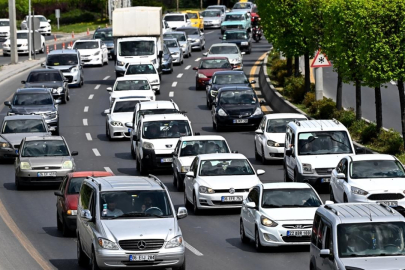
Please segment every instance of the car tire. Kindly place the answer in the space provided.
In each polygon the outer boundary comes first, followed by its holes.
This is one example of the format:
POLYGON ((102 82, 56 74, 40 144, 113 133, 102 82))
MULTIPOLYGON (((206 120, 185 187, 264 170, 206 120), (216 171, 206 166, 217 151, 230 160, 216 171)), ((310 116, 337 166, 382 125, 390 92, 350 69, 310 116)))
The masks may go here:
POLYGON ((94 249, 92 250, 91 261, 91 269, 94 270, 100 270, 100 268, 97 263, 96 257, 94 249))
POLYGON ((59 134, 59 123, 58 126, 57 125, 55 132, 54 130, 53 135, 58 136, 59 136, 60 132, 59 134))
POLYGON ((23 187, 18 177, 16 175, 15 178, 15 184, 16 190, 23 190, 23 187))
POLYGON ((45 45, 43 42, 41 49, 40 48, 40 52, 42 55, 45 51, 45 45))
POLYGON ((263 165, 266 165, 268 162, 265 157, 264 148, 262 147, 261 157, 261 161, 263 165))
POLYGON ((260 236, 257 226, 255 229, 255 247, 258 252, 262 252, 264 248, 261 243, 260 236))
POLYGON ((67 102, 67 94, 65 91, 65 93, 62 97, 62 104, 66 104, 67 102))
POLYGON ((191 208, 190 207, 190 203, 187 198, 186 192, 184 192, 184 197, 183 195, 184 199, 184 204, 187 209, 191 208))
POLYGON ((179 267, 171 268, 174 270, 186 270, 186 256, 184 256, 184 260, 182 265, 179 267))
POLYGON ((180 65, 183 65, 184 61, 184 59, 182 59, 180 63, 180 65))
POLYGON ((67 94, 66 101, 70 101, 70 91, 71 90, 67 89, 67 94))
POLYGON ((63 214, 62 217, 62 234, 64 237, 68 237, 71 233, 71 232, 68 227, 63 217, 63 214))
POLYGON ((202 50, 205 50, 205 43, 202 47, 202 50))
POLYGON ((191 53, 191 47, 188 54, 188 58, 190 58, 192 56, 191 53))
POLYGON ((254 141, 254 145, 255 155, 255 160, 257 161, 261 160, 260 154, 258 152, 256 146, 256 141, 254 141))
POLYGON ((177 190, 181 192, 184 191, 184 181, 183 183, 179 177, 175 177, 177 178, 177 190))
POLYGON ((139 173, 140 170, 140 167, 138 159, 138 156, 136 159, 136 169, 139 173))
POLYGON ((293 182, 298 182, 298 177, 296 172, 295 171, 294 176, 293 182))
POLYGON ((206 97, 206 104, 207 108, 211 110, 212 108, 211 102, 210 104, 208 97, 207 99, 206 97))
POLYGON ((77 242, 77 256, 78 264, 81 266, 88 266, 89 262, 89 258, 87 256, 84 252, 81 246, 81 243, 80 238, 78 235, 77 242))
POLYGON ((346 194, 344 194, 343 202, 346 203, 348 203, 348 199, 346 194))
POLYGON ((332 187, 330 187, 330 201, 334 202, 335 204, 336 202, 333 191, 332 187))
POLYGON ((155 93, 156 95, 160 95, 160 90, 156 90, 155 93))
POLYGON ((287 172, 287 170, 284 166, 284 182, 291 182, 291 180, 287 172))
POLYGON ((195 193, 193 193, 193 211, 195 215, 199 215, 200 211, 200 209, 198 207, 195 193))
POLYGON ((131 155, 133 159, 136 159, 136 155, 135 151, 133 147, 133 143, 131 141, 131 155))
POLYGON ((197 91, 201 89, 200 88, 198 84, 196 83, 195 87, 197 91))
POLYGON ((177 179, 175 171, 173 171, 173 186, 176 187, 177 187, 178 180, 177 179))
POLYGON ((106 126, 106 135, 109 141, 112 141, 113 140, 110 133, 110 130, 107 123, 106 126))
POLYGON ((222 130, 222 126, 221 125, 217 123, 215 126, 216 126, 216 130, 217 132, 221 132, 222 130))
POLYGON ((250 241, 248 237, 246 236, 243 223, 243 221, 241 218, 240 223, 240 234, 241 242, 245 244, 249 243, 250 241))
POLYGON ((57 229, 58 231, 62 231, 63 225, 59 218, 58 211, 56 213, 57 229))
POLYGON ((137 158, 137 166, 138 166, 137 168, 140 174, 143 175, 147 175, 147 169, 143 167, 145 166, 142 165, 142 160, 139 160, 139 162, 137 158))
POLYGON ((84 82, 82 76, 79 84, 78 87, 81 88, 83 86, 84 82))

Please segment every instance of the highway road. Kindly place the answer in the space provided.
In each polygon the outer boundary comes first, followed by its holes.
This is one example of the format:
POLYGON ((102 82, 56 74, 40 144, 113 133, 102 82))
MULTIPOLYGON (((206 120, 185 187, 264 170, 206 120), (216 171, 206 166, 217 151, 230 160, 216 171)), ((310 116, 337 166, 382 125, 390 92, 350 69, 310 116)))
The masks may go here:
MULTIPOLYGON (((16 230, 26 237, 19 241, 11 236, 9 229, 0 218, 0 255, 10 255, 8 261, 0 264, 5 269, 29 269, 43 268, 48 269, 79 269, 76 258, 76 237, 65 237, 56 229, 56 199, 53 193, 56 187, 16 191, 14 184, 14 166, 10 164, 1 164, 0 169, 0 216, 4 219, 8 211, 11 221, 16 222, 16 230), (31 243, 35 248, 36 253, 29 255, 21 243, 31 243), (9 241, 10 245, 4 245, 1 241, 9 241)), ((85 83, 84 88, 71 88, 71 101, 66 105, 60 105, 61 133, 66 139, 72 151, 80 151, 75 159, 78 171, 89 170, 111 170, 118 175, 138 175, 130 151, 129 140, 108 141, 105 132, 105 116, 102 112, 108 107, 108 95, 106 88, 113 85, 115 78, 114 65, 111 60, 109 66, 85 68, 85 83), (94 149, 98 150, 101 156, 95 156, 94 149), (86 118, 88 125, 83 125, 86 118), (88 99, 90 95, 94 95, 92 99, 88 99), (86 113, 84 107, 89 107, 86 113)), ((186 252, 188 269, 198 270, 249 269, 292 269, 297 270, 309 268, 309 247, 294 247, 270 249, 262 253, 256 252, 253 243, 249 245, 242 244, 239 238, 239 210, 210 211, 196 217, 190 209, 188 218, 179 221, 188 247, 186 252)), ((213 130, 210 113, 205 104, 205 91, 195 91, 195 72, 191 68, 198 65, 198 58, 202 57, 202 52, 192 52, 192 57, 185 60, 183 66, 176 66, 173 73, 162 76, 161 94, 157 99, 168 100, 170 95, 182 110, 188 111, 187 115, 192 122, 193 130, 202 134, 218 134, 213 130)), ((256 169, 263 169, 267 172, 260 178, 264 182, 274 182, 283 181, 283 169, 280 162, 269 165, 263 165, 254 160, 254 150, 253 146, 254 130, 244 129, 218 133, 226 138, 232 150, 237 150, 248 157, 256 169)), ((252 54, 244 56, 244 71, 249 74, 256 60, 270 49, 270 44, 263 40, 254 44, 252 54)), ((1 89, 0 98, 2 102, 10 97, 16 88, 21 87, 20 81, 26 77, 27 71, 0 85, 1 89)), ((171 172, 155 173, 167 185, 176 208, 183 205, 183 193, 173 188, 171 172)), ((207 48, 218 41, 221 33, 217 30, 206 30, 207 48)), ((0 106, 2 118, 8 109, 0 106)), ((322 194, 323 201, 330 196, 322 194)))

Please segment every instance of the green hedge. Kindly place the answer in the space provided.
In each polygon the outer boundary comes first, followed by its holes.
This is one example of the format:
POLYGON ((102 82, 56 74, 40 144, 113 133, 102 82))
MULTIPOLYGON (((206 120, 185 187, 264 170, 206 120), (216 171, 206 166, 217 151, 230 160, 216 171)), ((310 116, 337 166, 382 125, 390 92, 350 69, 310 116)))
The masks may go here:
MULTIPOLYGON (((76 9, 65 13, 61 13, 61 17, 60 17, 59 21, 61 25, 67 24, 71 24, 81 22, 92 22, 96 21, 100 18, 100 14, 91 12, 89 11, 84 11, 76 9)), ((52 24, 56 24, 57 22, 56 17, 55 19, 55 14, 52 14, 47 18, 50 19, 52 24)))

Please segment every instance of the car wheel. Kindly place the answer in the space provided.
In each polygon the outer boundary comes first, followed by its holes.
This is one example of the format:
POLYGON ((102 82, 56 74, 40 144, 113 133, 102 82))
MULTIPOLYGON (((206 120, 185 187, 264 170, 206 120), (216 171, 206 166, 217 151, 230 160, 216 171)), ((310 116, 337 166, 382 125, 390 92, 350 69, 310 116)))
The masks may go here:
POLYGON ((140 169, 140 165, 138 160, 138 156, 136 159, 136 169, 139 173, 140 169))
POLYGON ((261 243, 259 231, 258 230, 256 226, 255 233, 255 247, 258 252, 259 252, 263 251, 263 247, 261 243))
POLYGON ((156 90, 155 93, 156 95, 160 95, 160 90, 156 90))
POLYGON ((198 84, 196 83, 195 87, 197 91, 198 90, 200 89, 200 88, 198 84))
POLYGON ((200 213, 200 209, 198 207, 195 192, 193 195, 193 211, 195 215, 198 215, 200 213))
POLYGON ((188 54, 189 59, 192 55, 191 54, 191 47, 188 54))
POLYGON ((54 130, 53 135, 58 136, 59 134, 59 123, 58 126, 57 125, 55 132, 54 130))
POLYGON ((57 229, 58 231, 62 231, 62 226, 63 226, 61 221, 59 220, 58 211, 56 213, 57 229))
POLYGON ((291 180, 287 172, 287 170, 284 166, 284 182, 291 182, 291 180))
POLYGON ((218 123, 216 123, 216 131, 218 132, 222 131, 222 126, 218 123))
POLYGON ((261 161, 263 165, 266 165, 267 163, 267 161, 265 157, 264 148, 262 147, 261 157, 261 161))
POLYGON ((108 124, 106 124, 106 135, 108 139, 108 140, 112 141, 112 136, 111 138, 110 130, 108 126, 108 124))
POLYGON ((141 175, 147 175, 147 173, 148 173, 146 168, 142 165, 142 160, 139 160, 138 165, 139 163, 139 171, 141 175))
POLYGON ((217 127, 214 121, 213 120, 212 125, 214 130, 216 130, 217 127))
POLYGON ((184 260, 182 265, 180 267, 172 268, 174 270, 186 270, 186 256, 184 256, 184 260))
POLYGON ((45 45, 43 42, 40 52, 41 54, 45 52, 45 45))
POLYGON ((240 223, 240 236, 242 243, 249 243, 249 238, 245 235, 244 224, 243 226, 243 221, 241 218, 240 223))
POLYGON ((169 73, 170 74, 172 74, 174 69, 172 65, 169 73))
POLYGON ((22 190, 22 188, 23 190, 22 185, 18 177, 16 175, 15 178, 15 184, 16 190, 22 190))
POLYGON ((133 143, 131 141, 131 154, 133 159, 136 159, 136 155, 135 151, 133 147, 133 143))
POLYGON ((298 182, 298 177, 296 172, 295 171, 294 176, 293 182, 298 182))
POLYGON ((62 235, 65 237, 69 236, 71 232, 70 231, 66 223, 63 218, 63 215, 62 218, 62 235))
POLYGON ((81 266, 87 266, 89 263, 89 259, 82 249, 81 244, 81 242, 79 237, 78 235, 77 242, 77 254, 78 264, 81 266))
POLYGON ((81 76, 80 80, 80 84, 79 82, 78 86, 80 88, 83 86, 84 82, 83 83, 83 79, 81 76))
POLYGON ((176 187, 177 187, 178 180, 177 179, 175 171, 173 171, 173 186, 176 187))
POLYGON ((182 179, 178 177, 176 177, 177 179, 177 190, 180 191, 184 191, 184 182, 180 180, 182 179))
POLYGON ((70 91, 68 88, 67 91, 66 101, 70 101, 70 91))
POLYGON ((95 253, 94 249, 92 250, 91 261, 91 269, 94 270, 100 270, 99 266, 98 266, 95 253))
POLYGON ((184 59, 182 59, 180 63, 180 65, 182 65, 184 61, 184 59))
POLYGON ((206 100, 206 105, 208 109, 211 109, 212 107, 211 102, 210 104, 208 97, 206 100))
POLYGON ((344 203, 348 203, 348 199, 346 194, 344 194, 344 198, 343 199, 344 203))
POLYGON ((330 201, 334 202, 335 204, 336 202, 334 195, 333 190, 330 186, 330 201))
POLYGON ((205 50, 205 43, 202 47, 202 50, 205 50))
POLYGON ((255 155, 255 160, 258 161, 261 159, 261 158, 257 150, 256 145, 256 141, 254 141, 254 145, 255 155))
POLYGON ((185 207, 189 209, 190 207, 190 203, 187 198, 186 192, 184 192, 184 203, 185 207))
POLYGON ((67 94, 65 91, 65 93, 62 97, 62 104, 66 104, 67 102, 67 94))

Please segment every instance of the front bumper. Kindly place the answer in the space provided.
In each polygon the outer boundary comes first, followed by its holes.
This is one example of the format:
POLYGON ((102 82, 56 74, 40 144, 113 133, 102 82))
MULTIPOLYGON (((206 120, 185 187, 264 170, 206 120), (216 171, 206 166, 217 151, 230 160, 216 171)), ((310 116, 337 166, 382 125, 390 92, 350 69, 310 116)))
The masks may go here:
POLYGON ((38 29, 38 32, 42 34, 51 34, 51 27, 45 27, 47 28, 42 28, 38 29))
POLYGON ((151 84, 151 86, 152 90, 156 91, 160 91, 160 83, 156 83, 158 84, 151 84))
POLYGON ((58 127, 59 121, 58 122, 58 117, 54 118, 45 118, 45 122, 49 125, 51 126, 58 127))
POLYGON ((172 63, 173 63, 171 59, 170 61, 166 62, 162 62, 161 68, 163 72, 170 72, 172 68, 172 63))
POLYGON ((211 194, 201 193, 196 194, 197 198, 196 197, 197 201, 198 208, 205 209, 211 209, 232 208, 241 208, 242 204, 243 201, 247 197, 249 188, 246 188, 246 192, 235 192, 234 194, 226 193, 224 192, 211 194), (242 201, 222 202, 222 197, 225 197, 223 196, 228 197, 240 196, 244 197, 242 201))
POLYGON ((221 28, 221 24, 222 22, 220 21, 218 22, 204 22, 204 28, 221 28))
POLYGON ((191 48, 194 49, 200 49, 202 46, 202 41, 200 40, 201 41, 191 43, 191 48))
POLYGON ((271 147, 266 144, 264 151, 265 157, 266 159, 281 160, 284 158, 284 147, 271 147))
MULTIPOLYGON (((109 122, 108 126, 109 126, 111 138, 117 139, 120 138, 131 138, 131 133, 129 132, 127 127, 123 126, 112 126, 109 122)), ((123 124, 125 124, 124 122, 123 124)))
MULTIPOLYGON (((296 229, 292 229, 284 228, 283 225, 287 225, 289 223, 280 224, 275 227, 268 227, 258 224, 258 229, 262 246, 280 246, 303 245, 310 245, 310 236, 287 236, 287 231, 307 231, 311 232, 312 223, 306 222, 299 222, 300 225, 305 225, 310 228, 296 229)), ((296 220, 294 224, 298 223, 296 220)))
POLYGON ((68 215, 65 213, 63 213, 63 216, 65 223, 70 231, 76 231, 77 225, 76 221, 77 217, 76 215, 68 215))
POLYGON ((207 84, 211 78, 212 77, 203 78, 199 78, 197 75, 196 79, 196 83, 197 85, 202 87, 206 87, 207 84))
POLYGON ((244 118, 234 117, 229 115, 227 116, 220 116, 217 114, 215 114, 215 117, 217 125, 223 126, 240 127, 258 127, 262 119, 263 115, 252 116, 250 117, 244 118), (239 120, 242 119, 246 119, 249 121, 246 123, 234 123, 234 120, 239 120))
POLYGON ((181 56, 178 52, 177 54, 171 55, 173 60, 173 63, 181 63, 181 56))
POLYGON ((31 170, 20 170, 16 171, 16 176, 20 182, 24 184, 28 183, 35 184, 48 184, 61 183, 66 175, 74 171, 73 169, 64 169, 48 170, 44 170, 35 169, 31 170), (40 173, 41 172, 56 172, 56 176, 54 177, 38 177, 38 173, 40 173))
POLYGON ((9 155, 14 154, 16 153, 16 150, 12 148, 0 148, 0 159, 7 160, 15 160, 15 157, 9 155))
POLYGON ((320 175, 315 172, 316 173, 306 174, 299 173, 298 172, 297 177, 298 182, 306 182, 310 184, 312 186, 320 185, 321 186, 325 185, 329 185, 330 181, 331 175, 320 175))
POLYGON ((101 52, 99 55, 95 56, 83 57, 82 55, 81 60, 82 61, 84 65, 100 65, 102 62, 102 57, 101 52))
MULTIPOLYGON (((20 54, 27 54, 29 53, 28 46, 18 46, 17 44, 17 52, 20 54)), ((3 55, 4 53, 8 54, 11 54, 11 48, 9 47, 3 47, 3 55)))

